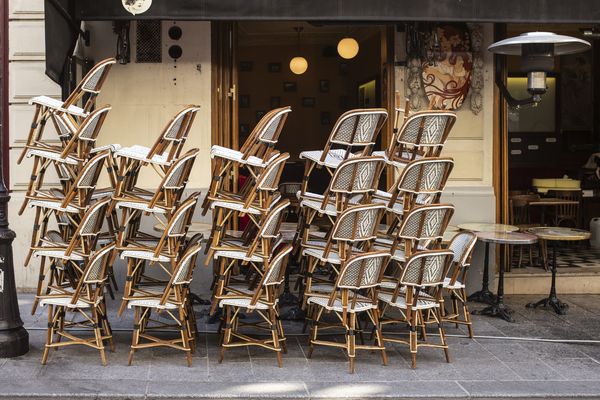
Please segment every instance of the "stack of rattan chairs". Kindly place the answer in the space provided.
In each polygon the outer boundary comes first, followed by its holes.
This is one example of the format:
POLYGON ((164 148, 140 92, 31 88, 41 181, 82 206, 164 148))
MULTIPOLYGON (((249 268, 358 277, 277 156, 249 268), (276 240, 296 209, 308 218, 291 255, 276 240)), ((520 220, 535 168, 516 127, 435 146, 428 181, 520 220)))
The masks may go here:
POLYGON ((300 157, 306 160, 304 181, 298 196, 300 205, 297 243, 297 254, 302 266, 299 280, 310 331, 308 356, 312 355, 315 346, 323 345, 345 349, 350 360, 349 369, 353 372, 357 348, 381 351, 383 365, 387 363, 385 342, 396 342, 409 344, 414 369, 418 346, 442 347, 450 361, 443 322, 467 323, 472 334, 464 293, 464 277, 474 242, 472 235, 462 234, 455 238, 446 251, 442 247, 443 236, 454 210, 453 206, 440 203, 440 198, 453 166, 453 159, 439 157, 455 119, 455 113, 443 111, 429 111, 417 112, 402 118, 400 112, 396 112, 396 126, 390 143, 384 151, 372 152, 378 134, 388 115, 384 109, 351 110, 340 117, 323 151, 302 152, 300 157), (314 193, 308 190, 314 168, 325 168, 332 177, 324 193, 314 193), (397 178, 389 190, 380 190, 380 174, 386 166, 397 178), (408 341, 395 334, 385 335, 393 323, 409 326, 408 341), (319 336, 322 331, 340 328, 346 337, 344 341, 335 341, 319 336), (363 332, 370 323, 375 342, 365 345, 363 332), (443 311, 445 290, 451 295, 452 312, 443 311), (427 335, 427 327, 436 324, 439 335, 427 335), (311 225, 320 226, 320 232, 309 229, 311 225), (432 343, 431 336, 439 338, 438 343, 432 343))
POLYGON ((276 352, 279 366, 283 365, 281 353, 285 351, 285 337, 279 317, 278 302, 280 285, 283 280, 291 246, 284 246, 279 230, 290 201, 282 197, 278 190, 280 178, 286 162, 290 157, 288 153, 279 153, 275 148, 291 108, 285 107, 269 111, 259 122, 239 151, 215 145, 211 148, 212 166, 212 182, 203 204, 203 212, 213 210, 213 220, 211 233, 206 250, 207 254, 206 263, 213 262, 214 277, 211 315, 222 312, 220 329, 223 335, 220 362, 228 348, 243 346, 259 346, 276 352), (232 180, 236 179, 241 170, 247 177, 238 191, 232 190, 232 180), (266 338, 250 335, 247 330, 265 330, 270 333, 266 338), (240 314, 252 313, 256 318, 240 320, 240 314))
POLYGON ((43 96, 35 97, 29 103, 35 105, 34 118, 25 147, 18 161, 22 162, 25 157, 33 159, 31 178, 20 213, 28 206, 36 210, 30 248, 25 260, 26 267, 33 257, 40 260, 38 284, 32 314, 39 305, 48 307, 48 332, 42 362, 46 363, 50 349, 75 344, 85 345, 99 350, 103 364, 106 364, 105 343, 113 349, 111 328, 107 316, 105 300, 105 289, 112 297, 116 284, 112 270, 116 232, 114 222, 108 212, 114 187, 96 188, 103 170, 108 172, 108 182, 114 185, 112 146, 98 147, 96 141, 111 107, 105 106, 95 108, 95 101, 115 59, 107 59, 94 66, 64 102, 43 96), (47 170, 56 172, 59 185, 51 186, 44 182, 47 170), (44 133, 48 121, 55 127, 56 137, 44 133), (88 328, 93 337, 75 336, 83 327, 88 328))

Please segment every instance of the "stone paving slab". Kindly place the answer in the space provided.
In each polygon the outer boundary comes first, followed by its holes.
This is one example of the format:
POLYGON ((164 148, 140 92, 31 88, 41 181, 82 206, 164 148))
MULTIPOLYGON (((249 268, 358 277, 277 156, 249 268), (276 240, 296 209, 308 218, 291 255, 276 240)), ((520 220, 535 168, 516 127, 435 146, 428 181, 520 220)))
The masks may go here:
MULTIPOLYGON (((507 301, 515 310, 516 323, 512 324, 497 319, 475 316, 476 339, 464 338, 464 329, 447 326, 452 362, 446 363, 441 349, 419 348, 416 370, 410 368, 410 354, 405 346, 394 344, 387 345, 388 366, 382 366, 380 352, 357 351, 356 374, 349 374, 347 358, 339 348, 316 347, 310 360, 306 357, 307 347, 306 336, 294 334, 301 331, 301 324, 286 322, 286 330, 292 332, 288 337, 288 353, 283 356, 284 367, 278 369, 274 353, 255 348, 239 348, 227 350, 223 364, 218 363, 219 352, 218 337, 215 333, 204 333, 199 336, 192 367, 188 368, 183 354, 171 349, 149 349, 137 351, 132 366, 126 366, 131 333, 126 328, 130 321, 128 316, 121 320, 111 317, 118 329, 115 333, 116 352, 107 354, 109 366, 102 367, 98 353, 91 348, 69 347, 51 352, 47 367, 40 364, 45 335, 43 310, 32 316, 28 315, 31 297, 21 295, 20 301, 23 318, 30 333, 30 353, 14 359, 0 359, 0 398, 21 399, 260 399, 376 399, 453 398, 457 399, 600 398, 600 344, 581 344, 516 340, 508 340, 508 336, 522 335, 529 338, 564 339, 599 339, 600 296, 563 296, 573 306, 565 317, 543 310, 530 310, 523 307, 533 296, 511 296, 507 301)), ((472 308, 482 307, 473 303, 472 308)))

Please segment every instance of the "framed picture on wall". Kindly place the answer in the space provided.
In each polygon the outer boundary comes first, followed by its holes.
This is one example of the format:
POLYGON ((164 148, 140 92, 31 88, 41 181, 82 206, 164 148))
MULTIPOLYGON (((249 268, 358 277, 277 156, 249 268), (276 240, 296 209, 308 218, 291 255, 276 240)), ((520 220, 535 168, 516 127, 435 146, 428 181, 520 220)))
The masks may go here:
POLYGON ((251 61, 240 61, 239 64, 239 70, 242 72, 248 72, 252 71, 253 67, 253 62, 251 61))
POLYGON ((263 110, 257 110, 255 116, 256 123, 257 122, 261 121, 259 120, 267 113, 263 110))
POLYGON ((330 84, 329 80, 320 80, 319 83, 319 91, 323 93, 329 92, 330 88, 330 84))
POLYGON ((281 97, 277 96, 274 96, 270 98, 270 106, 272 109, 277 108, 281 106, 281 97))
POLYGON ((303 97, 302 100, 302 106, 305 107, 315 107, 316 103, 316 101, 315 97, 303 97))
POLYGON ((343 75, 347 75, 348 71, 348 64, 343 62, 339 64, 339 74, 343 76, 343 75))
POLYGON ((283 91, 286 92, 296 92, 297 90, 297 86, 296 82, 284 82, 283 85, 283 91))
POLYGON ((250 106, 250 95, 244 94, 245 95, 240 95, 239 100, 239 107, 242 108, 249 108, 250 106))
POLYGON ((272 62, 268 63, 268 72, 273 73, 277 73, 281 72, 281 63, 279 62, 272 62))
POLYGON ((320 121, 321 125, 329 125, 331 122, 331 113, 329 112, 321 112, 320 115, 320 121))

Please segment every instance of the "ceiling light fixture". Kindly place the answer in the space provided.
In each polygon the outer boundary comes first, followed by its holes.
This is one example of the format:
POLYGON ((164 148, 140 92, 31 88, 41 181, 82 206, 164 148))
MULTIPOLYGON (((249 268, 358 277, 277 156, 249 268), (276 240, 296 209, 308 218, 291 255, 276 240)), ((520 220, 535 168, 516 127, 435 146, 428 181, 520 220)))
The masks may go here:
MULTIPOLYGON (((308 63, 305 57, 299 55, 294 57, 290 61, 289 66, 291 71, 296 75, 300 75, 306 72, 308 68, 308 63)), ((297 32, 298 42, 298 53, 300 53, 300 34, 304 27, 298 26, 293 29, 297 32)))

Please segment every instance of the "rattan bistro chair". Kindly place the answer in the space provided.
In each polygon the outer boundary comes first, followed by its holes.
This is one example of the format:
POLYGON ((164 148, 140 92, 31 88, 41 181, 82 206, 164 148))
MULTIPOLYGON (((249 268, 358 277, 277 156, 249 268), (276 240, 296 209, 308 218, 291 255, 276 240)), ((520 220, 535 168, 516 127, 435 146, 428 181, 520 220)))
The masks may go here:
POLYGON ((230 290, 219 298, 219 307, 224 309, 224 323, 223 336, 219 361, 222 362, 226 349, 234 347, 249 346, 256 346, 275 351, 277 356, 278 366, 282 368, 282 359, 281 352, 286 351, 284 330, 279 316, 278 303, 281 285, 284 280, 288 257, 292 249, 292 245, 288 245, 275 252, 264 265, 264 273, 254 289, 246 288, 230 290), (254 338, 239 331, 246 325, 269 331, 270 335, 265 338, 254 338), (256 324, 239 320, 240 312, 255 313, 259 316, 259 320, 256 324))
POLYGON ((431 110, 427 111, 416 112, 407 117, 402 126, 393 136, 389 146, 385 151, 377 151, 372 154, 385 157, 387 163, 397 168, 402 168, 407 164, 412 161, 427 157, 439 157, 450 131, 456 120, 456 114, 449 111, 439 110, 431 110))
POLYGON ((198 254, 201 249, 201 243, 196 241, 189 244, 171 274, 169 281, 163 286, 158 287, 158 293, 156 286, 142 290, 129 298, 127 305, 129 309, 134 308, 134 328, 128 362, 131 366, 135 352, 139 349, 158 347, 167 347, 184 351, 186 355, 188 366, 192 367, 192 354, 195 350, 197 330, 189 297, 189 286, 192 280, 192 276, 198 254), (177 337, 173 339, 156 336, 150 333, 154 330, 172 330, 177 332, 177 337))
POLYGON ((325 167, 330 173, 339 166, 341 162, 349 158, 357 156, 369 156, 376 141, 377 136, 387 119, 387 111, 384 109, 357 109, 348 111, 341 115, 334 126, 326 144, 323 150, 311 151, 305 151, 300 154, 300 158, 306 160, 303 182, 303 187, 302 192, 306 191, 310 176, 315 167, 325 167), (361 151, 356 153, 352 153, 358 149, 361 151))
POLYGON ((349 358, 349 371, 354 374, 354 362, 356 349, 377 350, 381 351, 383 364, 387 366, 387 359, 380 329, 379 313, 377 301, 378 290, 384 271, 389 260, 389 254, 385 252, 373 252, 358 255, 346 260, 334 285, 333 291, 329 294, 313 295, 307 299, 308 305, 314 305, 312 316, 312 325, 309 340, 309 348, 307 357, 311 358, 315 345, 321 345, 342 348, 346 351, 349 358), (357 314, 363 312, 367 314, 371 322, 375 326, 376 340, 374 345, 357 344, 355 338, 358 327, 357 314), (345 331, 345 342, 326 341, 318 337, 319 330, 341 326, 345 331), (339 324, 331 325, 325 325, 321 320, 324 311, 329 312, 333 311, 339 324))
MULTIPOLYGON (((444 321, 451 322, 457 325, 461 324, 467 326, 469 337, 473 339, 473 331, 472 322, 467 302, 466 285, 467 270, 470 265, 472 255, 477 239, 476 235, 472 232, 459 232, 451 241, 448 247, 454 254, 452 266, 444 280, 443 287, 445 292, 449 294, 452 306, 452 313, 448 314, 442 304, 442 317, 444 321)), ((442 302, 444 297, 441 297, 442 302)))
POLYGON ((48 359, 50 349, 72 345, 83 345, 97 349, 100 353, 102 364, 106 366, 106 360, 104 342, 108 342, 112 351, 114 351, 111 328, 108 321, 104 295, 104 288, 107 278, 108 265, 115 247, 114 244, 106 246, 94 253, 85 266, 80 279, 74 289, 67 289, 59 286, 50 288, 49 293, 41 297, 40 306, 48 306, 48 321, 47 336, 42 358, 42 364, 45 365, 48 359), (93 333, 93 337, 89 338, 77 337, 74 333, 83 329, 93 333), (72 314, 73 318, 67 318, 67 314, 72 314), (71 332, 67 332, 71 328, 75 329, 71 332))
POLYGON ((416 355, 419 347, 435 347, 444 349, 447 362, 451 362, 440 309, 440 303, 443 282, 454 256, 454 252, 447 250, 419 251, 407 259, 401 275, 393 292, 380 291, 377 297, 383 305, 381 313, 382 321, 382 328, 389 324, 408 324, 410 331, 408 341, 397 336, 383 336, 383 341, 388 342, 407 344, 410 348, 412 368, 416 368, 416 355), (439 343, 432 343, 425 340, 427 336, 423 335, 423 341, 418 341, 417 334, 417 327, 423 327, 426 322, 423 318, 423 311, 428 311, 438 325, 439 343), (388 309, 397 309, 401 315, 401 319, 383 319, 388 309))
POLYGON ((36 106, 33 120, 24 149, 16 162, 20 164, 28 151, 39 146, 42 142, 43 133, 46 123, 50 119, 54 122, 62 142, 68 141, 72 135, 76 132, 81 120, 87 117, 91 111, 112 66, 117 61, 113 58, 108 58, 96 64, 83 78, 77 86, 64 102, 55 99, 47 96, 38 96, 30 99, 29 104, 36 106), (84 101, 83 107, 78 107, 79 101, 84 101))

